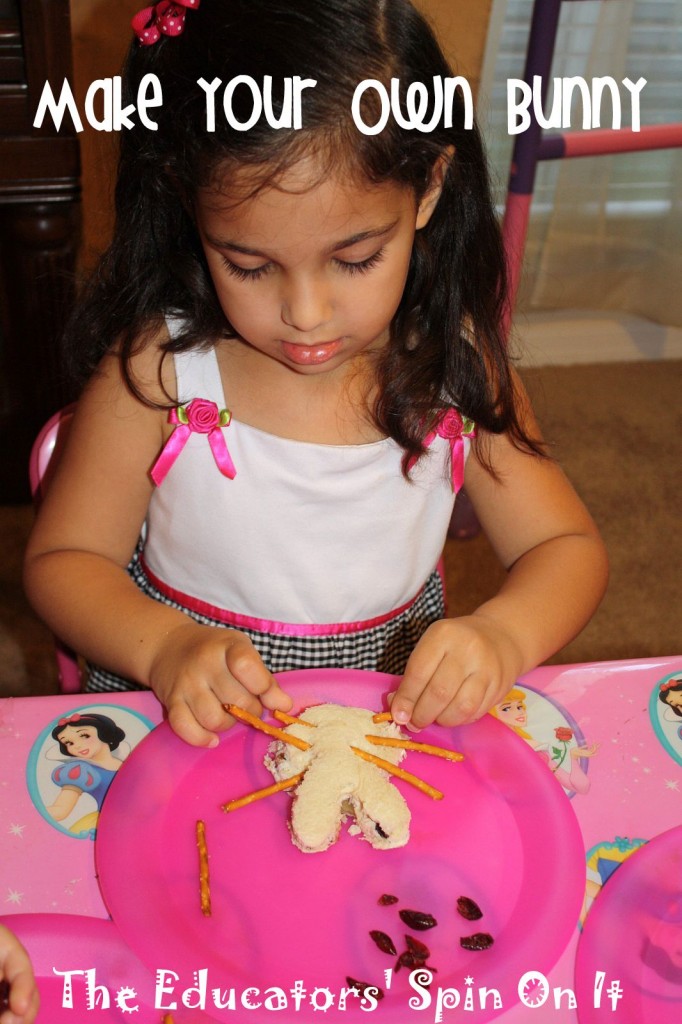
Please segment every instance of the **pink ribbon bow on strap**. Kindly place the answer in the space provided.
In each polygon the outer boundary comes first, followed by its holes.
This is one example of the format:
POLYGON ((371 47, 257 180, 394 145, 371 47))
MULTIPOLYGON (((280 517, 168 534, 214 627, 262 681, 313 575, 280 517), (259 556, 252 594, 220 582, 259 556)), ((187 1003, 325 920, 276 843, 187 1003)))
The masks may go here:
POLYGON ((186 9, 197 9, 201 0, 160 0, 155 4, 145 8, 133 17, 131 24, 136 36, 142 45, 152 45, 160 39, 162 34, 170 36, 180 35, 184 29, 186 13, 186 9))
POLYGON ((222 474, 230 479, 235 478, 236 470, 227 447, 222 429, 231 423, 231 413, 226 409, 219 411, 216 403, 203 399, 194 399, 185 406, 179 406, 171 411, 168 420, 176 426, 151 470, 151 476, 157 487, 161 484, 193 432, 208 435, 208 440, 216 463, 222 474))
POLYGON ((450 407, 439 416, 434 427, 424 439, 424 446, 428 448, 437 435, 449 441, 451 452, 451 468, 453 493, 457 494, 462 487, 464 482, 465 451, 464 438, 473 438, 476 434, 476 429, 472 420, 462 417, 456 409, 450 407))

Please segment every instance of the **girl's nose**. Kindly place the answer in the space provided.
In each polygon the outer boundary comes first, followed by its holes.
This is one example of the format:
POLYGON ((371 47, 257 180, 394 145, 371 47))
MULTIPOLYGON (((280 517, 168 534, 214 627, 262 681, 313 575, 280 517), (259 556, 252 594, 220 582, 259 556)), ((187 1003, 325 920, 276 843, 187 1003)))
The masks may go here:
POLYGON ((284 323, 302 333, 311 333, 323 326, 328 322, 331 316, 331 304, 329 295, 325 284, 317 278, 308 277, 290 281, 282 297, 282 308, 281 313, 284 323))

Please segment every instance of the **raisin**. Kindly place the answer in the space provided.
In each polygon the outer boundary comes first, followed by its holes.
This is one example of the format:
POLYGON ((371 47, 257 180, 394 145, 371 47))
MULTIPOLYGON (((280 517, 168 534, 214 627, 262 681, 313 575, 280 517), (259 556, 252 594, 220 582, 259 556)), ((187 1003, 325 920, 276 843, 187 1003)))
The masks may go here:
POLYGON ((431 956, 430 951, 426 945, 422 942, 409 935, 405 934, 405 939, 408 950, 410 952, 416 956, 425 960, 431 956))
POLYGON ((458 898, 457 903, 457 910, 460 915, 467 920, 478 920, 484 915, 476 902, 468 897, 463 896, 458 898))
POLYGON ((430 914, 419 911, 411 910, 400 910, 399 915, 405 924, 416 930, 427 930, 437 925, 436 919, 430 914))
POLYGON ((493 945, 494 939, 490 934, 483 932, 460 938, 460 944, 465 950, 476 951, 488 949, 493 945))
POLYGON ((388 834, 382 829, 379 823, 375 823, 375 829, 378 834, 383 838, 385 839, 389 838, 388 834))
POLYGON ((384 906, 390 905, 394 904, 398 902, 398 897, 391 894, 383 894, 378 900, 378 904, 384 906))
POLYGON ((9 983, 5 980, 0 980, 0 1013, 9 1008, 9 998, 10 990, 9 983))
POLYGON ((357 990, 362 996, 368 988, 372 988, 376 999, 379 1000, 384 997, 384 993, 382 989, 377 986, 370 983, 357 980, 347 975, 346 980, 348 987, 357 990))
POLYGON ((394 944, 390 937, 384 932, 376 930, 369 931, 370 936, 381 951, 393 956, 395 956, 397 952, 394 944))

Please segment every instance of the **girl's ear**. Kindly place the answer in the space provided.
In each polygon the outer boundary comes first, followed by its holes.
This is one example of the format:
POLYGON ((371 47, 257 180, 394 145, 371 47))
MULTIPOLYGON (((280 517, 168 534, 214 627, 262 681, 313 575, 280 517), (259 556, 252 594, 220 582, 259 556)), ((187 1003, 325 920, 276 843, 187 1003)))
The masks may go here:
POLYGON ((441 195, 446 174, 455 153, 455 146, 449 146, 444 149, 435 162, 432 169, 430 183, 420 202, 417 210, 416 229, 418 230, 426 226, 429 221, 441 195))

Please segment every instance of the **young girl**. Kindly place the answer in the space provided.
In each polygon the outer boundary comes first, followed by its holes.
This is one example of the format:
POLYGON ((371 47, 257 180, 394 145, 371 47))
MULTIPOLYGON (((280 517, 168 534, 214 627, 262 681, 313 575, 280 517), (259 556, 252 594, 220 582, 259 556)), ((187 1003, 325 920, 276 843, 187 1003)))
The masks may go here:
MULTIPOLYGON (((125 68, 126 102, 134 102, 144 75, 156 75, 164 91, 155 129, 138 124, 122 132, 115 237, 84 298, 69 335, 72 364, 88 382, 75 415, 70 440, 29 545, 25 582, 34 604, 56 633, 91 660, 90 689, 150 686, 166 706, 171 726, 190 743, 211 745, 232 721, 221 705, 234 701, 255 712, 291 707, 271 673, 303 667, 354 667, 402 674, 392 705, 394 719, 413 728, 473 721, 504 695, 518 676, 571 640, 593 613, 606 585, 605 555, 595 526, 558 466, 546 455, 522 388, 511 370, 502 325, 505 302, 503 254, 478 130, 466 128, 461 92, 431 132, 405 126, 393 115, 374 136, 360 131, 352 115, 353 93, 368 78, 399 90, 453 75, 428 26, 407 0, 182 0, 185 30, 178 35, 177 5, 158 4, 142 19, 125 68), (438 565, 456 494, 463 482, 484 528, 509 573, 501 591, 470 616, 447 620, 438 565), (222 112, 222 91, 240 75, 262 84, 270 76, 273 118, 283 118, 286 79, 313 80, 302 92, 302 128, 271 127, 265 114, 243 131, 222 112), (215 90, 216 124, 206 127, 206 91, 215 90)), ((231 119, 246 125, 255 109, 252 89, 231 85, 231 119)), ((360 112, 366 126, 379 120, 378 89, 364 91, 360 112)))
POLYGON ((36 1018, 39 1007, 39 996, 31 963, 26 951, 12 931, 0 923, 0 1023, 5 1024, 31 1024, 36 1018))

